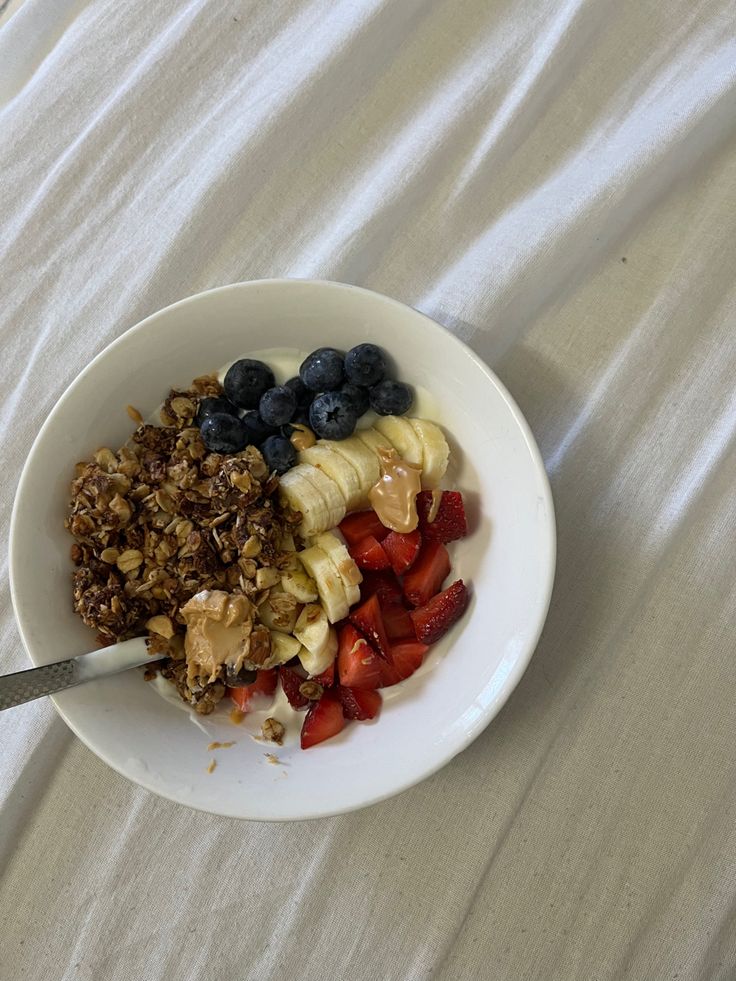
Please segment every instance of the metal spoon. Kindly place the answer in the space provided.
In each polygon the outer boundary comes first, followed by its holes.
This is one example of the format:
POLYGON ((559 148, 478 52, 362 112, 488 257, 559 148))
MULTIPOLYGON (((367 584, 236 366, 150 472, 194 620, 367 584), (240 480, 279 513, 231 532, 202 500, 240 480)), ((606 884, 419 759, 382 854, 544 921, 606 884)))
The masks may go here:
POLYGON ((165 655, 148 653, 145 638, 136 638, 65 660, 6 675, 0 677, 0 711, 83 683, 112 675, 142 665, 159 660, 165 655))

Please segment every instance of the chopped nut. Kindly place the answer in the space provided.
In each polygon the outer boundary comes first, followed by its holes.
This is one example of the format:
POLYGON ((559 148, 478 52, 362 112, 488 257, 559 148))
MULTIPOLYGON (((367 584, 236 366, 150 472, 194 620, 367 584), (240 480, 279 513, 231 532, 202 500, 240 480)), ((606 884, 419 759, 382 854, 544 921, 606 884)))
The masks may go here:
POLYGON ((137 569, 143 563, 143 555, 138 549, 128 549, 118 556, 116 562, 117 566, 120 571, 124 573, 128 573, 137 569))
POLYGON ((94 454, 94 458, 100 467, 102 469, 107 473, 113 473, 117 468, 117 459, 114 453, 108 448, 101 448, 94 454))
POLYGON ((264 739, 275 743, 281 746, 285 732, 285 727, 276 719, 269 717, 264 721, 262 728, 262 734, 264 739))
POLYGON ((259 555, 262 547, 260 539, 255 535, 251 535, 246 541, 240 551, 241 557, 246 558, 253 558, 259 555))
POLYGON ((312 680, 307 680, 300 685, 299 690, 303 696, 311 700, 318 700, 322 695, 324 691, 323 686, 312 680))
POLYGON ((147 620, 145 626, 150 632, 158 634, 166 638, 170 638, 174 636, 174 627, 168 616, 162 615, 157 615, 147 620))
POLYGON ((256 572, 255 580, 257 589, 267 589, 279 583, 281 578, 279 570, 275 568, 261 567, 256 572))

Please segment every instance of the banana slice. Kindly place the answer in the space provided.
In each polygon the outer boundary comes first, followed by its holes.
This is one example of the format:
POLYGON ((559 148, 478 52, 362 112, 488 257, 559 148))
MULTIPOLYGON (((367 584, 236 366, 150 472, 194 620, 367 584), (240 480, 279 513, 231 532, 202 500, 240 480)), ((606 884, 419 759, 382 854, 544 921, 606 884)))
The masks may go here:
POLYGON ((327 554, 319 546, 312 546, 299 553, 299 557, 308 574, 312 577, 316 584, 320 599, 330 622, 334 623, 344 618, 348 613, 349 605, 340 575, 327 554))
POLYGON ((360 600, 360 592, 359 585, 362 581, 363 577, 355 562, 345 546, 334 534, 328 532, 318 536, 313 543, 327 554, 340 576, 348 602, 351 607, 360 600))
POLYGON ((355 431, 355 436, 365 443, 372 452, 377 456, 379 449, 393 450, 395 447, 387 437, 375 428, 372 427, 355 431))
POLYGON ((439 427, 431 421, 415 418, 409 418, 408 421, 421 441, 423 448, 423 459, 421 481, 424 489, 434 489, 438 487, 447 469, 449 457, 449 447, 444 435, 439 427))
POLYGON ((274 586, 270 591, 268 597, 258 608, 258 620, 272 631, 278 631, 288 634, 292 634, 300 609, 300 603, 294 595, 274 586))
POLYGON ((327 523, 317 531, 321 532, 334 527, 345 517, 346 510, 344 498, 336 482, 329 477, 321 470, 309 464, 304 464, 304 476, 324 498, 327 506, 327 523))
POLYGON ((333 450, 348 461, 358 473, 361 490, 361 500, 356 507, 367 503, 369 490, 376 484, 380 476, 379 460, 375 452, 369 449, 365 443, 355 435, 345 440, 337 441, 323 441, 323 445, 333 450))
POLYGON ((326 612, 318 602, 305 606, 296 622, 293 632, 299 643, 311 653, 319 657, 324 651, 329 640, 330 627, 326 612))
POLYGON ((317 600, 318 596, 316 585, 312 579, 302 570, 288 570, 282 575, 281 584, 285 591, 295 597, 298 602, 303 603, 311 603, 317 600))
POLYGON ((343 456, 326 446, 318 443, 299 453, 298 458, 300 463, 307 463, 322 471, 336 483, 343 497, 347 511, 358 508, 363 499, 363 492, 359 475, 354 466, 343 456))
POLYGON ((269 661, 270 666, 286 663, 294 657, 299 655, 301 648, 301 644, 294 636, 278 631, 271 631, 271 656, 269 661))
POLYGON ((377 419, 374 427, 391 442, 399 455, 404 461, 423 467, 423 444, 414 428, 407 419, 397 416, 384 416, 377 419))
POLYGON ((310 652, 303 646, 299 653, 299 659, 302 665, 309 675, 313 677, 320 674, 329 668, 336 656, 338 648, 338 642, 337 633, 333 627, 329 632, 329 638, 326 646, 322 654, 316 655, 310 652))
POLYGON ((298 464, 279 478, 279 491, 282 501, 292 509, 302 513, 302 521, 299 527, 300 532, 303 537, 308 537, 319 533, 332 526, 330 522, 330 515, 327 504, 323 496, 317 489, 314 484, 307 479, 306 475, 308 464, 298 464))

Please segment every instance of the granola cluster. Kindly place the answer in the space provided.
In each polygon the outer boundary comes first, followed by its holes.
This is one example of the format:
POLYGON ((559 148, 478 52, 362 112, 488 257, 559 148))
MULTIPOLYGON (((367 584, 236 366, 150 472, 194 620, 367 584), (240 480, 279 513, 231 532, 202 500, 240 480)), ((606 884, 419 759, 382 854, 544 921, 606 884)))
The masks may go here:
POLYGON ((256 608, 268 600, 270 591, 293 561, 293 531, 300 517, 285 511, 276 503, 277 476, 271 475, 259 451, 252 447, 229 457, 207 451, 193 422, 200 397, 222 395, 222 388, 214 375, 196 379, 188 391, 171 391, 160 412, 162 426, 140 424, 126 445, 115 452, 108 448, 99 449, 91 460, 77 465, 66 526, 76 541, 72 546, 74 608, 86 624, 96 630, 101 644, 110 644, 149 631, 151 650, 169 654, 159 670, 199 712, 208 713, 224 693, 224 680, 189 687, 183 649, 184 621, 180 608, 194 595, 204 589, 243 593, 256 608))

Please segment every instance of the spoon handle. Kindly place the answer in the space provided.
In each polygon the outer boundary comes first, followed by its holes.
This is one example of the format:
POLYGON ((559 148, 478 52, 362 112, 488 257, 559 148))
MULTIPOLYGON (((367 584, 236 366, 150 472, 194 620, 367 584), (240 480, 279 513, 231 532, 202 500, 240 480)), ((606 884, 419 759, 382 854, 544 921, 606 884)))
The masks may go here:
POLYGON ((0 677, 0 711, 86 682, 111 675, 159 659, 163 655, 151 655, 147 652, 145 638, 136 638, 115 645, 65 660, 6 675, 0 677))

